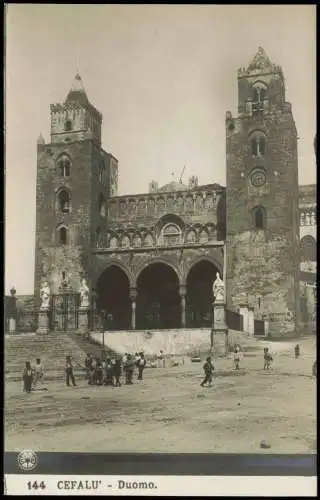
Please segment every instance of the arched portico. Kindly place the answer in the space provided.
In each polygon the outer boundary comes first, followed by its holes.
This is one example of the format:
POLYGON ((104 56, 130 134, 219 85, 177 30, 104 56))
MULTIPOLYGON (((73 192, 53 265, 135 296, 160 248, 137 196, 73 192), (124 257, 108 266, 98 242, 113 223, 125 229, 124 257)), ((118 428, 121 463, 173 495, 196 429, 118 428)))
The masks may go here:
POLYGON ((213 291, 213 283, 216 278, 216 273, 220 270, 211 260, 203 259, 196 261, 194 264, 189 270, 186 280, 186 323, 188 327, 211 327, 213 320, 213 304, 214 300, 213 291))
POLYGON ((97 291, 98 295, 97 304, 98 313, 104 312, 109 318, 107 328, 117 330, 127 330, 131 328, 132 324, 132 310, 130 296, 130 282, 128 276, 120 266, 110 264, 100 276, 97 282, 97 291))
POLYGON ((181 325, 181 301, 179 283, 179 277, 172 267, 162 262, 157 262, 146 266, 140 273, 137 278, 137 329, 154 329, 179 328, 181 325))

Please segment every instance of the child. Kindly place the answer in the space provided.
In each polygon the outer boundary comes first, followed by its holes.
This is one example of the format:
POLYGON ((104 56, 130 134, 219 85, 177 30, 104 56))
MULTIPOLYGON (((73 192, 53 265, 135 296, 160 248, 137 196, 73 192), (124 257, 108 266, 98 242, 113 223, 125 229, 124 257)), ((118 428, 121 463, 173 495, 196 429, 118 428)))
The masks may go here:
POLYGON ((269 370, 271 368, 271 364, 273 360, 273 359, 270 353, 268 348, 264 348, 264 370, 269 370))
POLYGON ((205 384, 209 384, 208 387, 211 387, 212 385, 212 380, 214 367, 211 360, 211 357, 207 357, 206 361, 204 364, 203 368, 205 375, 205 377, 199 386, 204 387, 205 384))
POLYGON ((235 370, 239 370, 240 368, 240 363, 241 355, 239 346, 236 345, 234 351, 234 364, 235 370))
POLYGON ((23 390, 27 393, 31 393, 33 375, 32 372, 31 366, 29 361, 28 360, 25 364, 25 369, 24 367, 23 376, 24 388, 23 390))

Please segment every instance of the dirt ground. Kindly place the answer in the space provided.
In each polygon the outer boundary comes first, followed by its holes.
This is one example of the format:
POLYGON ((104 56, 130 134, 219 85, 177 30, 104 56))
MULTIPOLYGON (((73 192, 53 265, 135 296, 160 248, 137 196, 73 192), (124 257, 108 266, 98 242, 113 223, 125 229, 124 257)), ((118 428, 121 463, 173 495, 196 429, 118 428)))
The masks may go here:
POLYGON ((217 359, 213 388, 201 388, 202 364, 187 363, 180 367, 145 369, 144 382, 135 381, 134 385, 117 388, 88 386, 85 380, 78 380, 78 388, 66 387, 64 381, 48 382, 46 391, 37 391, 28 395, 22 394, 21 383, 7 381, 5 389, 5 451, 28 449, 39 451, 109 452, 163 452, 316 453, 316 380, 311 375, 315 352, 315 346, 306 344, 299 360, 294 359, 293 352, 277 347, 274 352, 274 363, 271 372, 263 372, 263 353, 246 355, 242 361, 242 367, 239 373, 234 372, 232 359, 217 359), (260 449, 260 443, 263 439, 270 445, 270 449, 260 449))

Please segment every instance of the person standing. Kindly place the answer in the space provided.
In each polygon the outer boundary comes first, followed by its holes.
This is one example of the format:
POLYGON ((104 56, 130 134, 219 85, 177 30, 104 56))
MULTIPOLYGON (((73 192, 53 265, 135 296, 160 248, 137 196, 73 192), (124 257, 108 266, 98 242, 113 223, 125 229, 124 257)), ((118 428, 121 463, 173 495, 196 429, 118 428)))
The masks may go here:
POLYGON ((70 379, 74 388, 76 386, 76 384, 73 372, 73 367, 71 357, 69 354, 67 357, 66 355, 66 365, 65 369, 66 373, 66 385, 69 386, 70 386, 70 379))
POLYGON ((43 384, 44 368, 44 366, 42 362, 41 364, 41 359, 39 358, 36 359, 36 364, 34 370, 34 381, 33 379, 34 384, 34 388, 35 390, 38 386, 43 384))
POLYGON ((146 365, 146 360, 143 353, 141 351, 140 356, 140 357, 138 361, 138 380, 143 380, 143 372, 146 365))
POLYGON ((121 378, 122 371, 121 360, 120 356, 117 356, 115 360, 114 370, 115 382, 115 386, 117 387, 121 387, 120 376, 121 378))
POLYGON ((29 361, 28 361, 25 363, 25 367, 23 373, 23 380, 24 386, 23 388, 24 392, 29 393, 31 392, 33 376, 31 365, 29 361))
POLYGON ((89 382, 90 378, 90 373, 92 362, 92 356, 90 354, 86 354, 85 363, 86 374, 86 378, 89 382))
POLYGON ((295 355, 295 359, 298 359, 300 356, 300 346, 301 345, 297 344, 294 349, 295 355))
POLYGON ((115 385, 114 384, 114 369, 110 358, 109 357, 106 361, 106 385, 111 386, 115 385))
POLYGON ((240 370, 240 364, 241 356, 240 347, 237 345, 236 344, 234 351, 234 366, 235 370, 240 370))
POLYGON ((203 368, 205 375, 204 379, 203 380, 200 385, 202 387, 204 387, 205 384, 208 384, 208 388, 212 386, 212 382, 214 367, 210 356, 206 358, 206 362, 204 364, 203 368))
POLYGON ((135 360, 132 356, 131 354, 128 354, 126 363, 125 368, 126 380, 126 384, 132 385, 133 383, 132 379, 133 379, 134 368, 135 364, 135 360))
POLYGON ((273 360, 272 356, 269 351, 269 348, 264 348, 264 370, 269 370, 271 368, 271 364, 273 360))

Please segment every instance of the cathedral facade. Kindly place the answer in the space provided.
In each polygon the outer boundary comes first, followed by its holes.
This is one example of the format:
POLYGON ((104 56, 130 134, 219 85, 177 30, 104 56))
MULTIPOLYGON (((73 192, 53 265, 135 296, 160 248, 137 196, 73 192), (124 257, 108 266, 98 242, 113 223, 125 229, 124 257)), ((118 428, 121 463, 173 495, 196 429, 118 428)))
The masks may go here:
POLYGON ((77 291, 83 278, 89 283, 98 310, 106 312, 112 319, 112 329, 190 328, 211 325, 213 297, 212 284, 218 272, 226 284, 228 310, 238 312, 243 306, 252 308, 256 317, 268 320, 270 335, 291 335, 300 332, 302 325, 310 323, 310 311, 314 309, 315 258, 315 186, 298 186, 297 133, 290 103, 286 102, 284 79, 281 68, 270 61, 263 49, 259 49, 248 68, 238 70, 238 112, 236 117, 226 112, 226 187, 216 184, 199 185, 197 176, 190 178, 188 184, 173 181, 164 186, 151 181, 148 192, 122 196, 118 194, 118 159, 101 147, 102 114, 90 103, 78 74, 64 104, 51 104, 51 140, 47 145, 41 135, 37 141, 37 199, 35 273, 35 298, 38 305, 41 282, 47 280, 53 294, 58 294, 62 281, 67 281, 72 290, 77 291))

